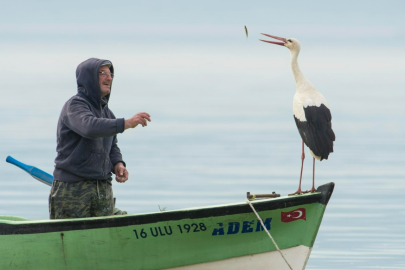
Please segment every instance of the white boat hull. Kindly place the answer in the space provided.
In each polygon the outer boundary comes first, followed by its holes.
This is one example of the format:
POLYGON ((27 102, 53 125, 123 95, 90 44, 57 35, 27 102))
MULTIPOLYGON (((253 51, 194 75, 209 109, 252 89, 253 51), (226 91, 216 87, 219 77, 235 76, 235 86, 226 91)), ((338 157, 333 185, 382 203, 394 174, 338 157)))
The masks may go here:
MULTIPOLYGON (((238 257, 217 261, 210 262, 191 265, 172 268, 170 270, 228 270, 230 269, 235 270, 257 269, 280 270, 291 270, 278 251, 268 252, 238 257)), ((301 245, 299 246, 282 250, 283 255, 294 270, 301 270, 305 269, 308 260, 312 249, 305 246, 301 245)), ((272 242, 269 238, 269 244, 272 242)))

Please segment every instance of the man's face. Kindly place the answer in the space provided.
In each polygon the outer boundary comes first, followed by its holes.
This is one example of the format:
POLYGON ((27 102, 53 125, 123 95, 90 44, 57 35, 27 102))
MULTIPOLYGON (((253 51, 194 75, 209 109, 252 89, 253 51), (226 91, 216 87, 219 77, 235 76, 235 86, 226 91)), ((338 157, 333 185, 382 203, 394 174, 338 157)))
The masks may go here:
POLYGON ((103 72, 103 74, 101 73, 99 73, 99 81, 101 92, 101 96, 102 98, 110 93, 111 89, 111 84, 113 79, 111 76, 110 70, 108 66, 101 66, 99 70, 99 72, 103 72))

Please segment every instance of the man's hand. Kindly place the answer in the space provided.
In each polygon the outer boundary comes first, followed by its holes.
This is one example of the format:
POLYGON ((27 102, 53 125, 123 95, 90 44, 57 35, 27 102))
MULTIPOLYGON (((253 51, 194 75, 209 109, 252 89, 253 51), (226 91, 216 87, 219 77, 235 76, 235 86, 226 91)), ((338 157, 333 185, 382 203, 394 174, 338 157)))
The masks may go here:
POLYGON ((114 171, 116 175, 116 181, 120 183, 123 183, 127 181, 128 179, 129 174, 122 162, 120 162, 116 164, 114 168, 114 171))
POLYGON ((141 112, 134 115, 134 116, 129 119, 125 120, 125 130, 129 128, 134 128, 139 124, 140 124, 144 127, 147 126, 147 121, 151 122, 150 116, 148 113, 144 112, 141 112))

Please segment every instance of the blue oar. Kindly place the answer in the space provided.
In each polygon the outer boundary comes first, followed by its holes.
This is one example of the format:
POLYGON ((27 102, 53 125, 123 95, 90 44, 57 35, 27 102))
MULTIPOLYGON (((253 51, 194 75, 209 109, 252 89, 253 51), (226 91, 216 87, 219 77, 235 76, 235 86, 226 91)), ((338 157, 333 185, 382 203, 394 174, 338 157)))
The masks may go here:
POLYGON ((50 186, 52 186, 52 184, 54 180, 53 176, 33 166, 27 165, 17 160, 10 156, 8 156, 6 160, 6 162, 10 163, 22 169, 28 173, 34 178, 39 181, 50 186))

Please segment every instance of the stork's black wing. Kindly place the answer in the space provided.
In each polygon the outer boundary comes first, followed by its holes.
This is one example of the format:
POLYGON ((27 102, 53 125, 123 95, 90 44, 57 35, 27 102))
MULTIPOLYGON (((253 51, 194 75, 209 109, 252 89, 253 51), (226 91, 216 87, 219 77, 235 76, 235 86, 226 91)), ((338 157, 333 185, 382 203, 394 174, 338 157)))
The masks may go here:
POLYGON ((300 134, 302 138, 305 143, 312 151, 316 156, 320 156, 321 160, 328 159, 328 155, 333 151, 333 141, 335 141, 335 135, 332 129, 331 120, 332 119, 330 111, 323 103, 320 107, 312 106, 308 106, 307 108, 303 108, 305 113, 306 121, 301 121, 294 116, 295 121, 300 134))

